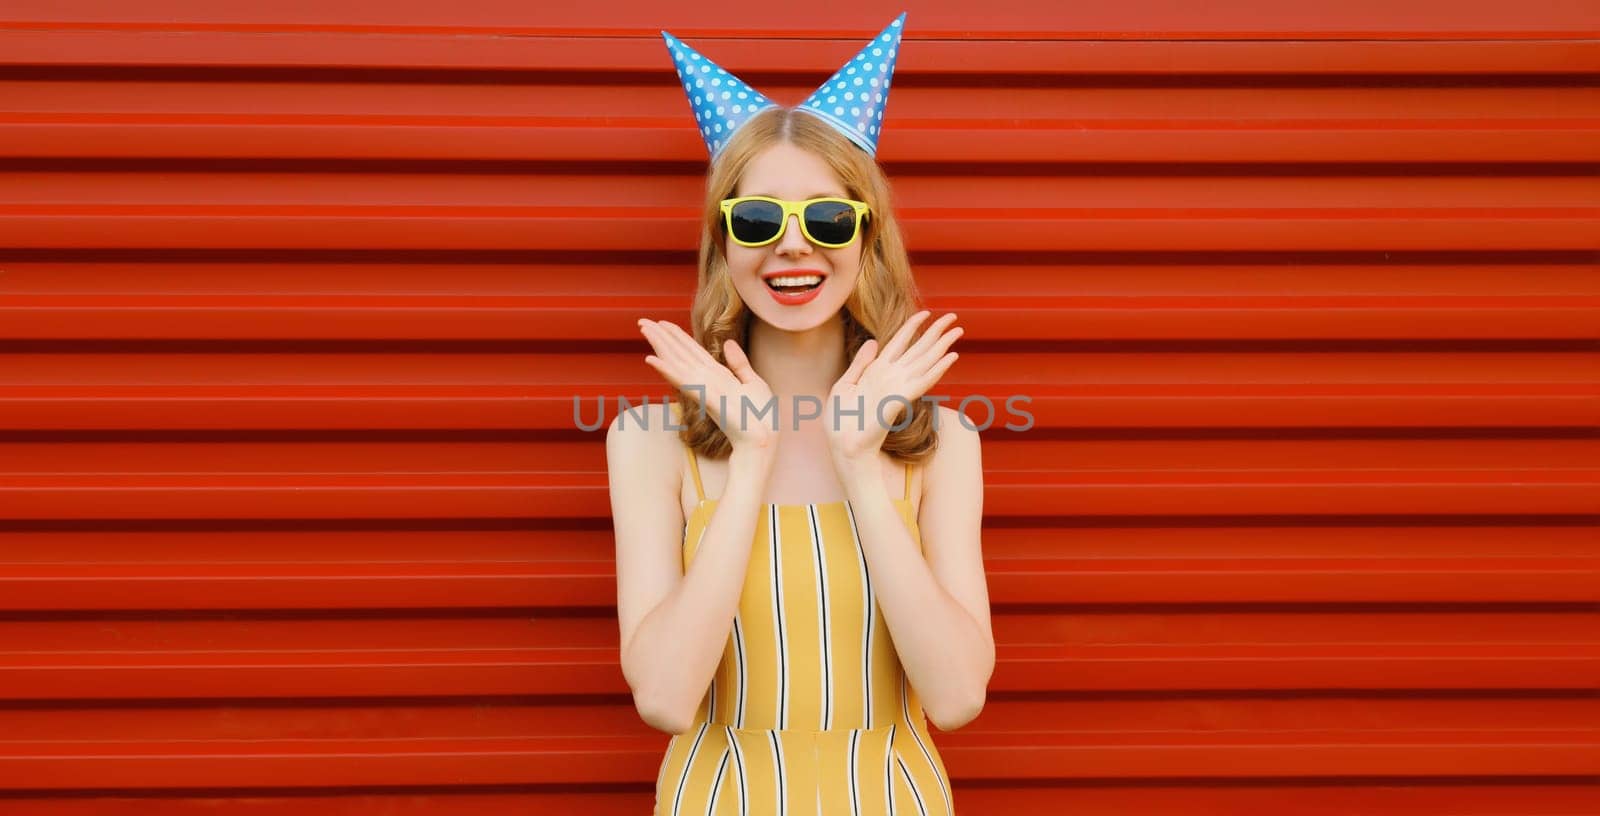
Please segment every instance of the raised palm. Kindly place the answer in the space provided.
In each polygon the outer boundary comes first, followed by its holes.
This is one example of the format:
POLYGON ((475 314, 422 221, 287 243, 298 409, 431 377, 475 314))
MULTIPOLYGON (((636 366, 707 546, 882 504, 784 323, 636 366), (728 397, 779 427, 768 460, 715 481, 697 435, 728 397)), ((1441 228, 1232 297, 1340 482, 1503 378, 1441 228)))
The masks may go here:
POLYGON ((876 339, 869 339, 860 347, 853 362, 830 391, 830 408, 835 401, 845 411, 863 410, 862 414, 843 419, 836 415, 828 430, 830 450, 836 459, 852 459, 876 455, 886 439, 890 428, 908 419, 907 409, 916 403, 960 356, 947 350, 964 331, 960 328, 948 329, 956 316, 951 312, 934 321, 916 342, 911 341, 916 329, 930 313, 925 310, 915 314, 904 323, 888 342, 880 347, 876 339))
POLYGON ((682 393, 695 395, 736 449, 747 447, 775 447, 778 431, 766 421, 756 418, 772 401, 773 395, 767 383, 755 373, 747 356, 733 339, 724 340, 723 354, 728 363, 724 365, 673 322, 639 319, 639 328, 656 353, 644 359, 682 393), (755 410, 745 411, 740 407, 748 403, 755 410))

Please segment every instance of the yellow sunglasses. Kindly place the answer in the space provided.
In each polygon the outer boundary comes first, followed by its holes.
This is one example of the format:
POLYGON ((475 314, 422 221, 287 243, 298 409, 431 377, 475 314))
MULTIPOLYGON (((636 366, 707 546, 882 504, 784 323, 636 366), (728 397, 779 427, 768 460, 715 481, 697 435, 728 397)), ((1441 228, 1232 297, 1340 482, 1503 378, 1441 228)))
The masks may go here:
POLYGON ((803 235, 812 243, 829 248, 839 248, 851 244, 859 234, 861 225, 870 215, 870 206, 863 202, 842 198, 827 197, 798 201, 792 201, 763 196, 744 196, 722 200, 721 205, 725 231, 738 244, 748 247, 762 247, 779 240, 785 232, 790 214, 798 215, 803 235))

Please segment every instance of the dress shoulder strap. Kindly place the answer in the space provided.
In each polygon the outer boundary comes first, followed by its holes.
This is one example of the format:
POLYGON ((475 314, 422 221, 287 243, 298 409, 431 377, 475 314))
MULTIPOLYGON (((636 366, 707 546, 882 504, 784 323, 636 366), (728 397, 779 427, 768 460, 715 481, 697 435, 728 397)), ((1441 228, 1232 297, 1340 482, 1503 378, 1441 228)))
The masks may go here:
MULTIPOLYGON (((695 486, 697 499, 703 501, 705 497, 699 472, 697 459, 694 449, 688 445, 684 445, 689 461, 690 469, 695 486)), ((677 422, 681 422, 682 414, 682 405, 674 401, 669 403, 674 418, 677 422)))
POLYGON ((905 468, 905 493, 904 500, 909 502, 911 498, 912 473, 913 465, 908 463, 905 468))
POLYGON ((701 501, 705 501, 705 497, 698 467, 696 453, 692 447, 685 446, 688 453, 691 472, 695 486, 697 499, 701 501))

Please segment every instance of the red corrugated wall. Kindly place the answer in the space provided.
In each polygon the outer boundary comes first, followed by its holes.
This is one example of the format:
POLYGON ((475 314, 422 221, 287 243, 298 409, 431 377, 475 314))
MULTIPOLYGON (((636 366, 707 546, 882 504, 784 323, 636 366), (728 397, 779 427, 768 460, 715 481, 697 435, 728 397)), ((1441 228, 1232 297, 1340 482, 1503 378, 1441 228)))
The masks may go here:
POLYGON ((666 736, 640 723, 618 667, 613 554, 602 434, 574 429, 572 397, 664 395, 634 318, 687 318, 705 154, 657 31, 665 27, 783 103, 795 104, 902 8, 911 11, 881 150, 929 305, 958 313, 967 332, 943 393, 1032 396, 1032 431, 986 430, 985 548, 1000 657, 985 712, 965 729, 938 733, 962 814, 1571 814, 1600 812, 1599 274, 1600 45, 1594 3, 1114 3, 670 4, 37 2, 0 6, 0 812, 7 814, 645 814, 666 736))

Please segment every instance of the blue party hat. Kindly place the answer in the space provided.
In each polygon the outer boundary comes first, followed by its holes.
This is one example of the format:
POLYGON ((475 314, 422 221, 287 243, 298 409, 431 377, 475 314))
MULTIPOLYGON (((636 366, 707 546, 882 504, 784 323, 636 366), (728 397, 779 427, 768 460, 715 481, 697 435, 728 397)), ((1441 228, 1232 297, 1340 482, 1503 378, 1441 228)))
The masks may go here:
MULTIPOLYGON (((875 154, 906 13, 900 15, 797 108, 817 117, 840 132, 871 155, 875 154)), ((710 155, 714 161, 735 131, 761 111, 778 105, 666 31, 662 32, 710 155)))
POLYGON ((759 112, 777 105, 750 86, 666 31, 662 31, 703 138, 713 159, 718 155, 736 130, 759 112))
POLYGON ((871 155, 875 154, 906 15, 904 11, 837 72, 801 104, 799 108, 824 120, 848 137, 871 155))

